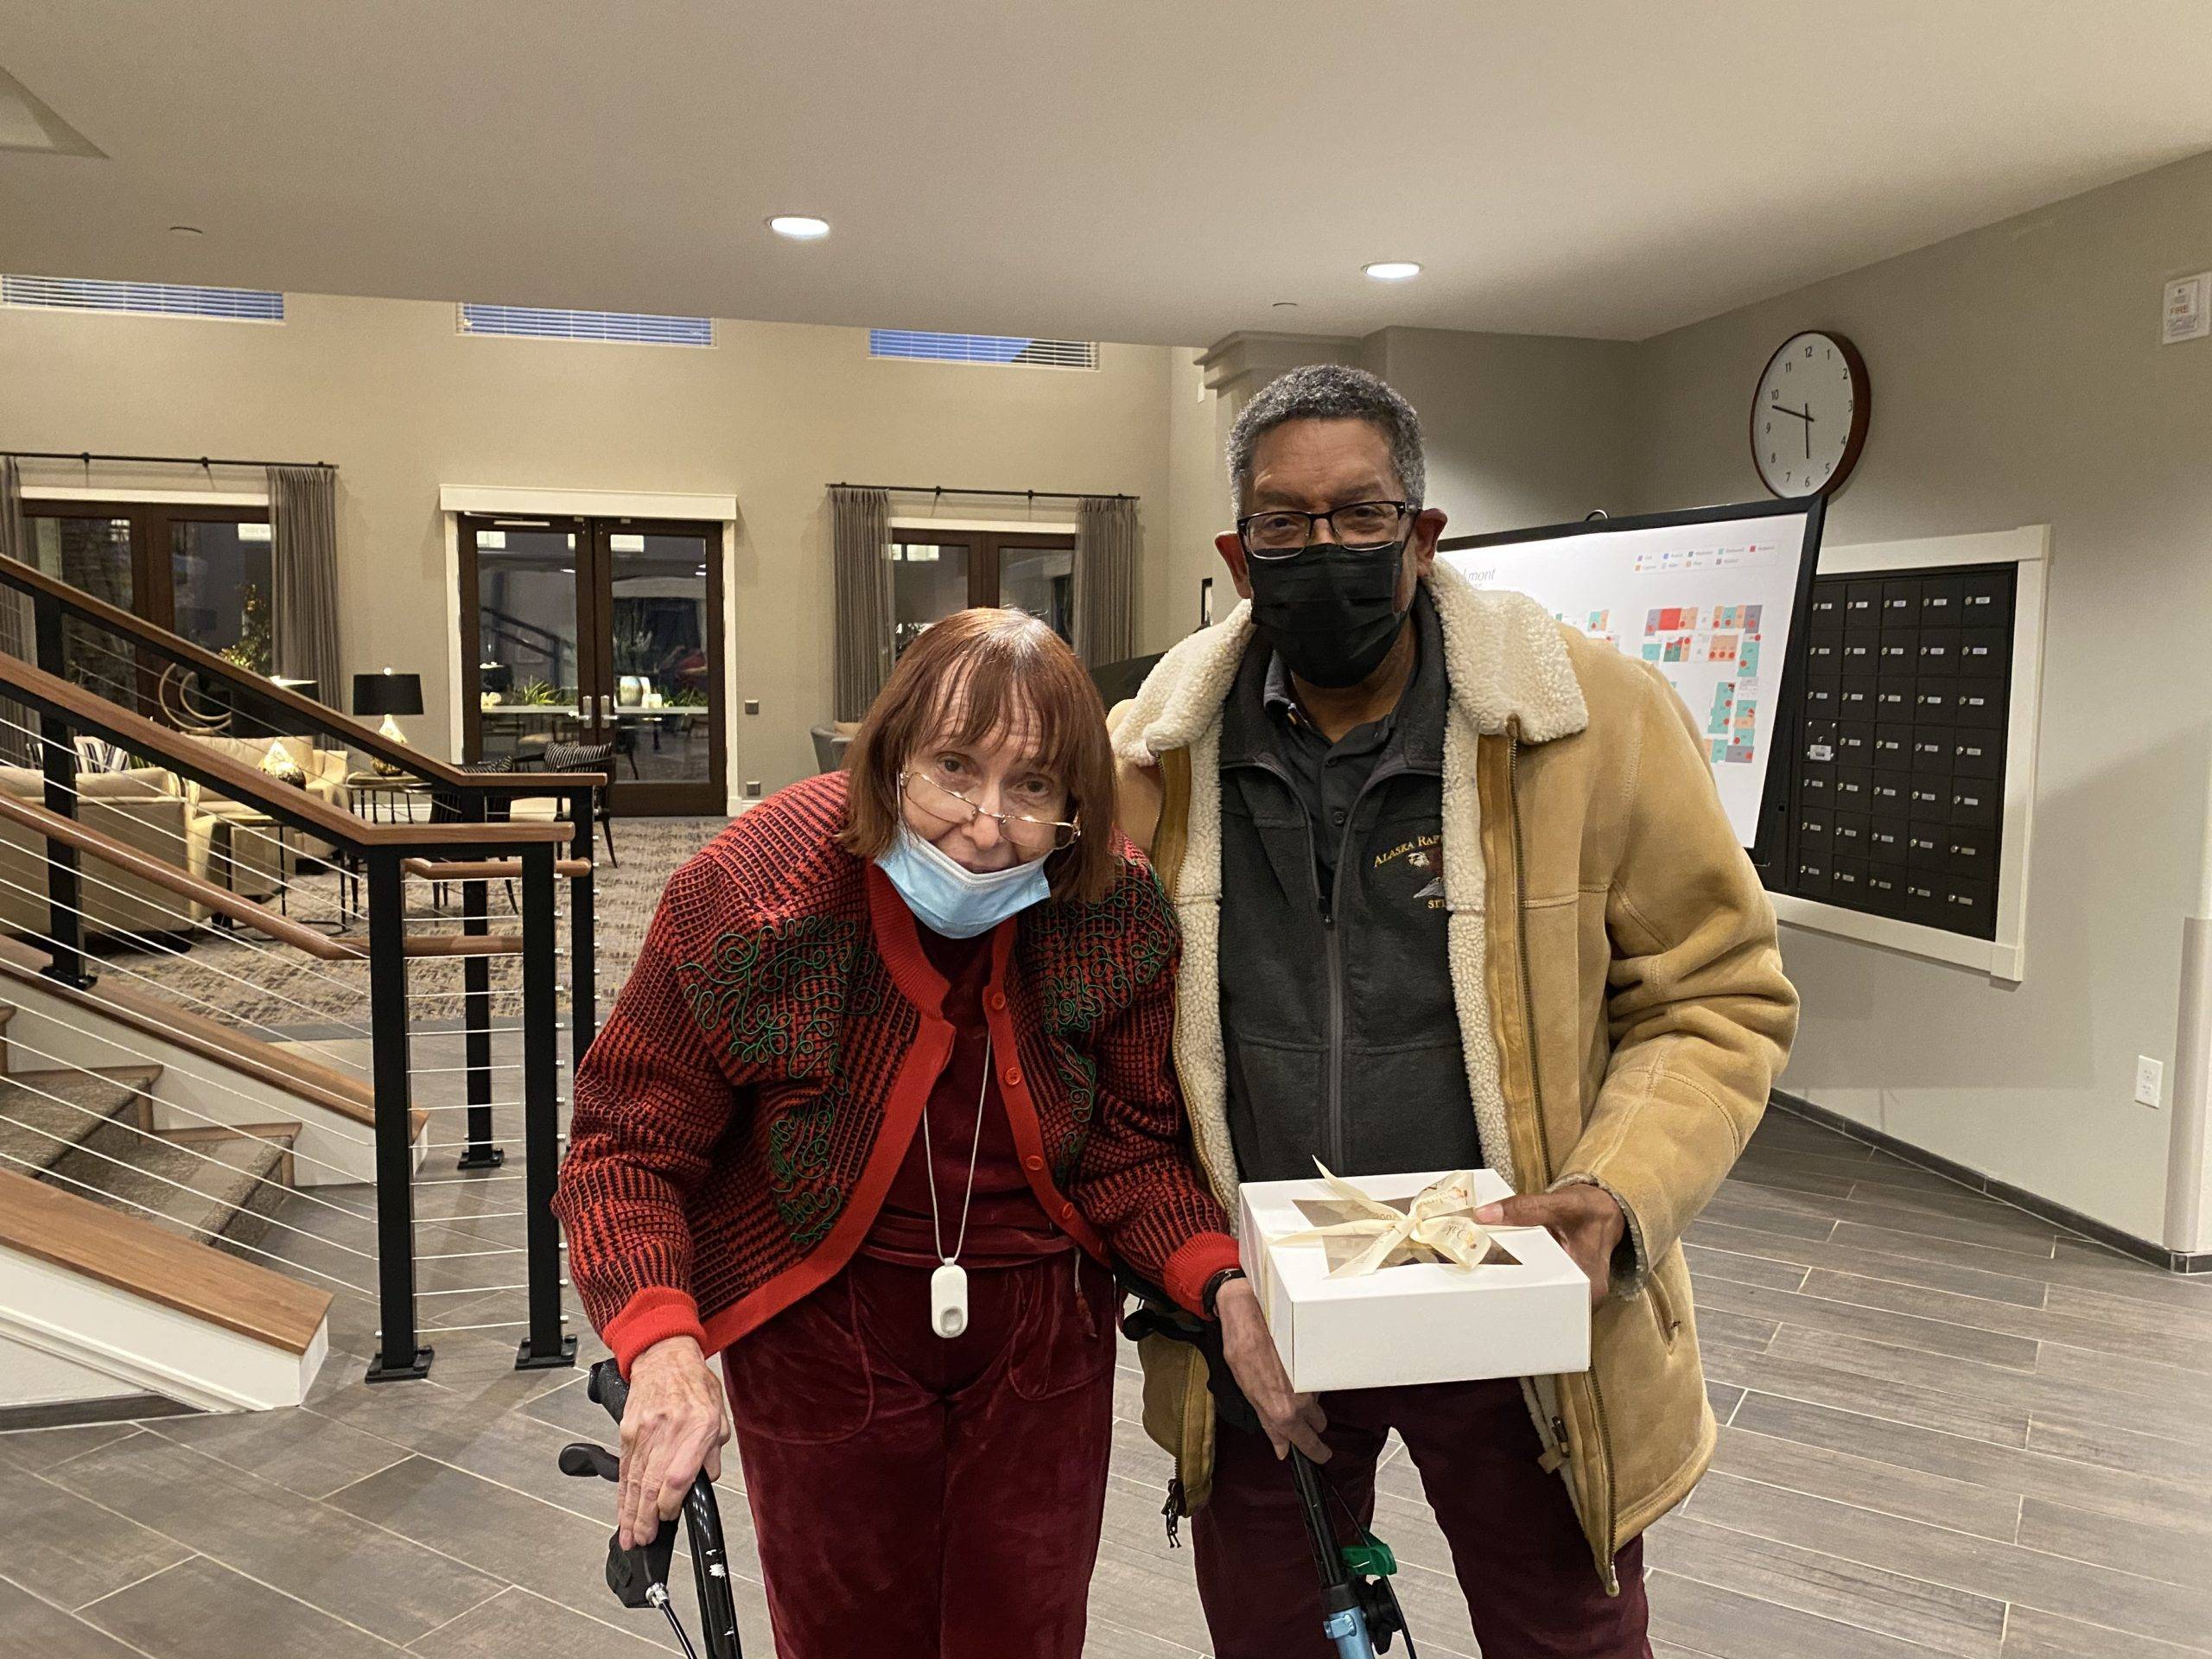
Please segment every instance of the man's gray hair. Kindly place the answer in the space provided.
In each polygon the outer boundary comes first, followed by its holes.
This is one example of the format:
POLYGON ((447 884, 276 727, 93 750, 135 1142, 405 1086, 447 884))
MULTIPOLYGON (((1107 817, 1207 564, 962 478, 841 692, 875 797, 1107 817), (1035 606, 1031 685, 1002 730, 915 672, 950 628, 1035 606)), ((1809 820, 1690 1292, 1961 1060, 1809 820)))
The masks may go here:
POLYGON ((1254 397, 1236 418, 1229 436, 1227 459, 1234 513, 1242 516, 1252 480, 1253 454, 1260 437, 1275 427, 1294 420, 1363 419, 1379 429, 1389 445, 1392 463, 1408 502, 1415 507, 1424 505, 1425 461, 1420 420, 1411 404, 1378 377, 1363 369, 1343 365, 1317 364, 1294 369, 1275 378, 1254 397))

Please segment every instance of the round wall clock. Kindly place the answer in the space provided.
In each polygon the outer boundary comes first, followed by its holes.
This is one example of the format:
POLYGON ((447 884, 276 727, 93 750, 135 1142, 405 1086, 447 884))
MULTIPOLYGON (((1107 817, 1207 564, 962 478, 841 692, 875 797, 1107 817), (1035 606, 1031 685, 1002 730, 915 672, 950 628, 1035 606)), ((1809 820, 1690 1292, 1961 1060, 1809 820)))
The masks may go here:
POLYGON ((1751 413, 1750 435, 1754 461, 1763 481, 1774 495, 1788 498, 1833 492, 1845 481, 1857 461, 1864 444, 1870 407, 1869 381, 1865 361, 1848 339, 1827 332, 1808 331, 1791 336, 1771 357, 1759 378, 1751 413))

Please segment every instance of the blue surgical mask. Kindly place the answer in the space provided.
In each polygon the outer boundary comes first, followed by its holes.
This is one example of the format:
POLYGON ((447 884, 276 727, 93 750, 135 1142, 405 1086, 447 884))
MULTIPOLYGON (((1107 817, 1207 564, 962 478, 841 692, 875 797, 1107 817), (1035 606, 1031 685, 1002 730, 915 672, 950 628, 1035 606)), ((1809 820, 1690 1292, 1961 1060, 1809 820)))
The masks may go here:
POLYGON ((969 870, 900 823, 893 845, 875 861, 918 920, 944 937, 964 939, 982 935, 1016 913, 1049 898, 1051 887, 1041 858, 994 872, 979 873, 969 870))

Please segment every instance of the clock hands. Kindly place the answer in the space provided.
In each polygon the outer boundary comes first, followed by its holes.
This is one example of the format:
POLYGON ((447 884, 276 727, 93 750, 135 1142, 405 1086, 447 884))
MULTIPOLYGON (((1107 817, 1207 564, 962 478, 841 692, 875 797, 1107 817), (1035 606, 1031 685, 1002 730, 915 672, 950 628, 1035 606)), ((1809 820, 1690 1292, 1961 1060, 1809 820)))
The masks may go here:
POLYGON ((1809 405, 1803 410, 1790 409, 1777 402, 1770 405, 1771 411, 1783 413, 1806 423, 1805 430, 1806 458, 1810 459, 1809 429, 1815 418, 1809 413, 1809 405))

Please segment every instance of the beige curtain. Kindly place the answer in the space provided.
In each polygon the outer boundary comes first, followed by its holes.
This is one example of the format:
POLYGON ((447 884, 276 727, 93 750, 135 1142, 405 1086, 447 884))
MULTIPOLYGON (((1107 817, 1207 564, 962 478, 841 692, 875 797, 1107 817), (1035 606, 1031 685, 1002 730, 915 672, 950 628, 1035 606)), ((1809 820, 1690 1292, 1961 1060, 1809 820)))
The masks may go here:
POLYGON ((1136 499, 1125 498, 1084 498, 1079 505, 1074 562, 1074 648, 1087 666, 1101 666, 1127 659, 1135 654, 1139 533, 1136 499))
POLYGON ((272 467, 268 469, 274 590, 271 614, 274 673, 316 682, 321 701, 337 708, 340 696, 335 514, 335 471, 327 467, 272 467))
POLYGON ((881 489, 837 487, 830 489, 835 619, 835 719, 857 721, 863 717, 888 677, 893 658, 893 575, 887 554, 890 539, 888 493, 881 489))

